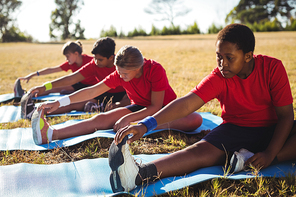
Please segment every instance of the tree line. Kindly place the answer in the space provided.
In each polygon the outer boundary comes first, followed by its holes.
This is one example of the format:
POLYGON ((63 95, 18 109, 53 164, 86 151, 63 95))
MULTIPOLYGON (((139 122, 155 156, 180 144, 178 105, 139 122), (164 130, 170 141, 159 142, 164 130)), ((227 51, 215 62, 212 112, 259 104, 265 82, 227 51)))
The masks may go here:
MULTIPOLYGON (((225 19, 225 24, 234 23, 240 23, 245 24, 251 28, 254 32, 279 31, 296 31, 296 0, 240 0, 238 4, 228 13, 225 19)), ((181 17, 189 13, 192 10, 184 6, 182 0, 151 0, 149 7, 144 9, 145 13, 157 16, 157 20, 168 21, 170 25, 159 29, 152 25, 150 32, 146 32, 143 28, 139 27, 131 31, 126 34, 122 32, 118 33, 115 27, 111 25, 109 29, 101 31, 100 37, 108 36, 113 37, 128 37, 143 36, 166 35, 197 34, 206 33, 211 34, 219 32, 223 27, 222 25, 218 26, 214 23, 208 28, 207 32, 201 32, 196 21, 184 29, 174 24, 175 17, 181 17)), ((49 34, 51 39, 61 40, 70 39, 85 39, 84 33, 85 29, 81 25, 80 20, 73 22, 73 17, 77 15, 84 4, 83 0, 55 0, 56 8, 51 14, 51 22, 49 25, 49 34)), ((21 7, 22 1, 18 0, 0 0, 0 32, 1 42, 23 41, 32 42, 33 37, 25 33, 21 32, 15 24, 15 20, 12 14, 21 7)))

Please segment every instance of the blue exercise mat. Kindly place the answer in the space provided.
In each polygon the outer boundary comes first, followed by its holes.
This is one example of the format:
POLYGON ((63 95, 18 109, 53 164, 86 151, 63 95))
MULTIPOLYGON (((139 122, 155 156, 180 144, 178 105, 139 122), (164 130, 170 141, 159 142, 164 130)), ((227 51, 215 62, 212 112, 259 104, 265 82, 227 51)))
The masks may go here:
POLYGON ((53 101, 58 99, 66 95, 62 95, 59 93, 51 93, 49 94, 44 96, 32 97, 33 100, 49 101, 53 101))
MULTIPOLYGON (((32 128, 17 128, 15 129, 10 129, 0 130, 0 150, 42 150, 53 149, 58 147, 62 147, 71 146, 93 138, 99 137, 114 138, 115 133, 112 129, 106 130, 99 130, 91 134, 69 138, 61 140, 54 141, 48 144, 40 145, 35 145, 32 136, 32 128)), ((191 132, 185 132, 183 133, 194 134, 198 133, 202 130, 212 129, 219 125, 223 120, 219 117, 214 115, 208 112, 200 113, 203 118, 203 124, 197 129, 191 132)), ((59 128, 70 125, 82 120, 70 120, 60 124, 53 125, 54 128, 59 128)), ((164 131, 162 130, 153 130, 153 131, 146 133, 144 136, 150 135, 157 132, 164 131)), ((182 132, 184 131, 179 131, 182 132)))
MULTIPOLYGON (((55 100, 61 98, 63 96, 65 96, 58 93, 51 93, 48 95, 36 97, 34 97, 31 99, 38 100, 44 100, 42 101, 55 100)), ((4 94, 0 95, 0 103, 7 102, 12 100, 16 98, 15 97, 14 93, 7 93, 9 94, 4 94)))
MULTIPOLYGON (((0 109, 0 123, 15 122, 21 119, 21 106, 10 106, 5 105, 7 106, 1 106, 0 109)), ((73 110, 73 111, 66 113, 61 114, 47 115, 48 117, 59 116, 65 116, 63 115, 71 116, 75 116, 84 115, 88 113, 81 111, 77 111, 73 110)))
POLYGON ((13 100, 15 97, 14 93, 7 93, 9 94, 4 94, 0 95, 0 103, 7 102, 13 100))
MULTIPOLYGON (((5 166, 0 166, 0 190, 1 196, 12 197, 29 197, 33 196, 46 197, 63 197, 68 196, 75 197, 110 196, 115 195, 112 191, 109 180, 110 169, 108 163, 108 158, 101 158, 97 159, 87 159, 74 162, 48 165, 30 164, 23 163, 5 166)), ((214 166, 200 169, 185 176, 169 177, 148 185, 139 186, 129 193, 135 195, 148 197, 162 194, 196 184, 208 180, 215 178, 226 178, 222 166, 214 166)), ((288 162, 268 167, 260 172, 258 176, 271 177, 282 177, 291 174, 295 174, 296 169, 292 162, 288 162)), ((155 155, 136 155, 134 158, 141 159, 143 163, 149 162, 164 156, 164 154, 159 154, 155 155)), ((238 179, 255 178, 250 172, 243 172, 227 176, 228 179, 238 179)))

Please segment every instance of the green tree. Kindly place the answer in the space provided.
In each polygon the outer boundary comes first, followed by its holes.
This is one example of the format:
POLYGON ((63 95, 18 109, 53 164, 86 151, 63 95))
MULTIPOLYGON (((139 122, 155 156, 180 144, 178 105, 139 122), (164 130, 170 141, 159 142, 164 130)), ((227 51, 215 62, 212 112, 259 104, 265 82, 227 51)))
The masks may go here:
POLYGON ((72 38, 77 39, 85 39, 84 33, 85 29, 86 28, 81 27, 80 20, 77 20, 79 21, 75 24, 75 28, 74 31, 72 35, 72 38))
POLYGON ((245 24, 249 23, 250 24, 258 23, 258 24, 262 22, 271 21, 280 16, 284 19, 288 20, 291 16, 291 12, 294 8, 295 10, 296 1, 294 0, 240 0, 239 4, 232 10, 230 12, 226 17, 225 21, 233 23, 234 22, 239 22, 245 24))
POLYGON ((186 34, 200 34, 200 30, 198 26, 196 20, 193 25, 187 27, 187 30, 186 30, 181 33, 186 34))
POLYGON ((14 27, 13 23, 15 19, 12 17, 12 13, 21 6, 22 2, 17 0, 0 0, 0 31, 1 37, 3 42, 5 42, 5 38, 9 32, 10 28, 14 27), (3 37, 4 35, 4 39, 3 37))
POLYGON ((296 18, 291 17, 289 21, 288 21, 286 25, 285 30, 290 31, 296 31, 296 18))
POLYGON ((24 42, 32 42, 33 40, 32 36, 28 35, 27 34, 20 31, 19 28, 18 28, 14 26, 10 27, 5 33, 4 35, 3 33, 2 40, 4 42, 13 42, 17 41, 24 42))
POLYGON ((148 8, 145 8, 144 11, 149 14, 154 15, 161 16, 162 18, 156 20, 165 21, 169 21, 171 26, 175 27, 174 26, 174 21, 176 17, 184 16, 192 10, 184 6, 182 0, 152 0, 148 8))
POLYGON ((161 31, 152 24, 152 26, 150 34, 151 36, 156 35, 161 35, 161 31))
POLYGON ((111 25, 109 30, 101 30, 100 37, 108 37, 106 36, 111 37, 117 37, 117 32, 115 27, 111 25))
POLYGON ((51 14, 51 22, 49 26, 50 31, 49 32, 50 37, 53 38, 57 38, 57 34, 61 34, 60 38, 63 40, 69 38, 70 38, 74 35, 75 38, 79 38, 83 37, 84 39, 84 30, 81 26, 79 20, 75 25, 76 27, 72 33, 70 33, 70 26, 73 25, 72 17, 76 15, 80 10, 80 5, 84 5, 83 0, 55 0, 57 7, 51 14))
POLYGON ((210 34, 215 34, 219 32, 219 31, 223 29, 223 27, 221 26, 217 27, 214 23, 209 27, 208 32, 210 34))

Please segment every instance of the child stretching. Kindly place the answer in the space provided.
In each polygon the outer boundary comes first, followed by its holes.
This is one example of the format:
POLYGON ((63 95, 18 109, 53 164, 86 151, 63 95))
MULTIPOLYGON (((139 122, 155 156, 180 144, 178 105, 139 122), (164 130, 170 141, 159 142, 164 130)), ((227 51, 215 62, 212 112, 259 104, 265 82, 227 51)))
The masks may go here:
MULTIPOLYGON (((91 52, 94 56, 92 60, 88 63, 75 72, 66 76, 62 77, 33 88, 25 95, 23 97, 21 101, 22 109, 22 118, 30 118, 33 112, 32 101, 31 97, 35 94, 39 96, 52 89, 61 88, 72 85, 75 90, 76 91, 80 89, 94 85, 101 81, 110 74, 115 71, 114 60, 115 45, 115 41, 111 38, 105 37, 106 38, 101 38, 95 42, 93 48, 91 52)), ((130 104, 130 103, 122 86, 118 87, 98 96, 98 95, 92 98, 90 97, 83 102, 76 103, 60 108, 53 113, 57 114, 69 112, 73 110, 92 112, 91 108, 98 108, 97 102, 105 106, 108 102, 112 103, 113 108, 130 104), (94 107, 88 105, 90 104, 94 107)))
POLYGON ((217 165, 222 165, 226 160, 226 153, 234 153, 230 163, 235 172, 242 170, 244 166, 251 165, 258 168, 269 166, 273 162, 286 161, 296 158, 296 130, 293 111, 291 90, 285 68, 280 60, 264 55, 254 55, 255 39, 252 31, 246 26, 239 24, 232 24, 227 26, 218 33, 216 44, 216 51, 217 67, 206 77, 187 95, 174 101, 155 114, 140 121, 137 125, 133 125, 119 130, 109 150, 109 163, 112 171, 110 178, 111 185, 114 192, 131 190, 145 182, 152 181, 157 177, 163 178, 165 177, 182 176, 201 168, 217 165), (185 117, 198 109, 213 98, 217 98, 221 106, 223 123, 214 129, 201 140, 185 149, 176 152, 149 163, 140 165, 135 163, 129 151, 128 144, 140 138, 147 132, 159 125, 185 117), (132 133, 133 137, 127 140, 127 135, 132 133), (236 165, 235 160, 240 160, 236 165))
MULTIPOLYGON (((77 71, 80 68, 91 61, 94 58, 90 56, 85 54, 82 54, 82 45, 80 41, 73 42, 69 41, 70 42, 65 43, 62 50, 63 54, 66 58, 67 61, 58 66, 46 68, 43 69, 32 73, 26 76, 27 77, 21 77, 17 79, 25 81, 28 83, 30 79, 36 76, 45 75, 54 73, 58 72, 71 70, 73 72, 77 71)), ((71 86, 72 84, 71 85, 62 87, 54 88, 43 93, 42 95, 47 95, 47 94, 55 92, 66 93, 72 92, 76 90, 76 85, 71 86)), ((87 84, 88 84, 86 79, 78 83, 87 84)), ((15 89, 17 88, 16 86, 15 89)))
MULTIPOLYGON (((116 131, 128 125, 132 122, 140 120, 147 116, 152 115, 177 97, 170 86, 164 69, 160 64, 152 60, 143 59, 141 52, 137 48, 130 46, 125 46, 120 49, 115 58, 116 70, 102 81, 95 85, 81 90, 54 102, 41 105, 34 113, 32 119, 33 138, 36 144, 44 144, 56 140, 93 133, 97 130, 113 128, 116 131), (45 108, 49 108, 49 113, 54 111, 62 106, 68 105, 72 103, 81 102, 99 95, 109 90, 120 86, 124 87, 131 102, 131 105, 114 109, 107 112, 98 114, 91 118, 69 126, 59 129, 52 128, 46 121, 43 114, 45 108)), ((198 113, 194 112, 178 120, 173 121, 168 125, 162 125, 157 128, 172 128, 187 131, 193 130, 199 127, 202 122, 202 118, 198 113)))

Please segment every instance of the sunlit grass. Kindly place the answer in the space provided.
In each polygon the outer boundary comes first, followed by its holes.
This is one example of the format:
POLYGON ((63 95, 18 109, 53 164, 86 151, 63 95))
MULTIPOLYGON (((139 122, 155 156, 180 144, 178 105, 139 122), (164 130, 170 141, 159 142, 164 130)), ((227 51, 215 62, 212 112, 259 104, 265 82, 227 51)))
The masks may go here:
MULTIPOLYGON (((124 45, 136 45, 147 59, 154 59, 164 66, 171 85, 179 97, 184 96, 193 88, 208 74, 216 67, 215 52, 215 45, 216 35, 189 35, 185 36, 175 36, 141 37, 133 39, 116 39, 116 52, 124 45)), ((255 168, 252 172, 256 178, 239 180, 231 180, 227 178, 228 172, 225 164, 225 176, 188 187, 181 190, 170 192, 160 196, 296 196, 296 174, 287 174, 285 178, 264 178, 259 176, 255 168)), ((0 94, 12 93, 14 82, 17 78, 44 68, 58 65, 65 61, 61 51, 63 43, 50 44, 0 43, 0 94)), ((108 157, 108 152, 112 139, 104 138, 95 138, 73 146, 44 151, 26 151, 22 150, 8 151, 0 151, 0 165, 9 165, 17 163, 52 164, 77 161, 82 159, 103 158, 108 157)), ((264 54, 276 57, 282 61, 287 71, 292 91, 295 107, 296 97, 296 32, 276 32, 274 33, 256 33, 256 43, 255 54, 264 54)), ((136 154, 148 154, 169 153, 183 149, 201 139, 204 134, 187 135, 174 131, 169 130, 164 132, 154 134, 131 144, 131 153, 136 154)), ((64 75, 68 73, 61 73, 32 78, 29 83, 22 83, 23 88, 27 90, 35 86, 64 75)), ((221 116, 220 106, 217 100, 213 100, 204 105, 198 112, 210 112, 216 115, 221 116)), ((16 122, 0 124, 0 129, 28 128, 32 123, 28 120, 20 120, 16 122)), ((64 116, 60 117, 48 118, 49 123, 53 125, 72 119, 86 119, 94 115, 85 115, 77 117, 64 116)), ((82 41, 84 52, 90 55, 94 40, 82 41)), ((145 187, 142 192, 138 196, 144 193, 145 187)), ((13 105, 12 102, 5 105, 13 105)))

